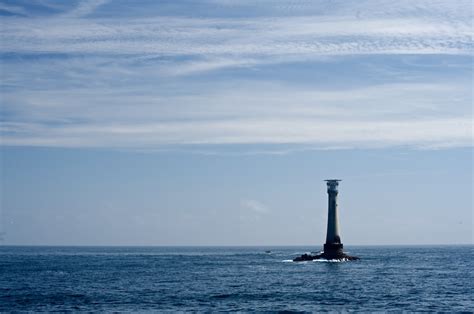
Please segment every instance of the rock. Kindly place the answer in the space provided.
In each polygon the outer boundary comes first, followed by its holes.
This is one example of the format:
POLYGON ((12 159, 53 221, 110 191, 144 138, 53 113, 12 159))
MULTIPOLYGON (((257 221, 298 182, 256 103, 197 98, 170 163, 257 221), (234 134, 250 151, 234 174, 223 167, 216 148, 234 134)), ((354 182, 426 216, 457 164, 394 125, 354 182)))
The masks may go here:
POLYGON ((293 260, 294 262, 307 261, 311 261, 315 259, 320 258, 321 255, 314 255, 304 254, 299 257, 297 257, 294 259, 293 260))
POLYGON ((325 252, 324 253, 316 255, 304 254, 299 257, 297 257, 293 260, 294 262, 311 261, 321 259, 329 260, 346 261, 352 261, 361 259, 355 256, 350 256, 343 253, 333 254, 329 254, 325 252))

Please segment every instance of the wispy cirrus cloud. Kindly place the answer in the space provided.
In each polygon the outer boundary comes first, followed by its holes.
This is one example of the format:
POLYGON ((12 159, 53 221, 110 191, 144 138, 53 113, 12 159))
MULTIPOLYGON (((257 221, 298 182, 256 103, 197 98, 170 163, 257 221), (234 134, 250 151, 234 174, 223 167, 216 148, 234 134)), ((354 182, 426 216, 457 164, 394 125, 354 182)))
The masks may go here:
MULTIPOLYGON (((473 51, 470 1, 419 1, 416 5, 407 1, 378 3, 371 1, 348 3, 344 1, 304 3, 281 1, 277 5, 257 4, 248 1, 216 3, 212 1, 199 2, 201 10, 207 6, 219 7, 215 15, 172 14, 155 16, 139 6, 133 10, 99 0, 79 2, 78 6, 53 15, 26 17, 10 16, 4 18, 0 34, 3 75, 2 144, 9 145, 88 147, 111 147, 155 150, 164 145, 213 144, 293 144, 322 148, 339 147, 380 147, 402 145, 422 147, 472 146, 472 94, 468 60, 473 51), (246 12, 253 6, 258 13, 250 16, 225 15, 230 6, 246 12), (438 60, 459 61, 459 70, 453 70, 438 60), (435 62, 423 68, 424 61, 412 56, 433 56, 435 62), (386 58, 386 62, 375 62, 375 58, 386 58), (403 60, 410 55, 412 64, 403 60), (298 75, 292 74, 293 69, 299 69, 298 75)), ((29 15, 28 7, 18 7, 29 15)))
MULTIPOLYGON (((84 18, 108 1, 102 0, 79 1, 78 6, 56 16, 31 18, 7 17, 3 23, 1 52, 35 52, 107 54, 154 54, 203 56, 220 55, 246 56, 250 55, 281 56, 296 54, 313 54, 334 55, 384 53, 454 53, 469 54, 472 50, 471 5, 469 1, 458 1, 454 4, 444 1, 420 1, 415 5, 405 1, 399 3, 387 2, 383 5, 368 1, 330 5, 320 2, 305 6, 308 13, 313 11, 314 15, 291 15, 295 8, 286 7, 290 15, 258 16, 245 18, 219 17, 198 18, 194 17, 161 16, 151 17, 145 14, 126 18, 101 17, 100 12, 93 18, 84 18)), ((269 9, 279 9, 278 5, 267 5, 269 9)), ((18 6, 17 10, 27 10, 18 6)))
POLYGON ((120 92, 88 89, 23 93, 6 93, 7 109, 11 117, 18 116, 23 121, 3 123, 4 144, 15 145, 86 147, 123 147, 156 149, 163 145, 186 144, 301 144, 324 148, 336 146, 342 147, 431 146, 469 146, 471 142, 472 120, 464 114, 470 109, 464 105, 470 98, 469 92, 455 85, 433 84, 394 84, 355 88, 348 90, 319 91, 298 87, 289 88, 278 84, 266 84, 255 86, 250 82, 237 88, 221 86, 218 90, 212 92, 212 87, 206 87, 206 92, 193 92, 188 95, 164 95, 159 92, 143 94, 138 91, 126 90, 120 92), (458 108, 445 107, 447 102, 458 108))
POLYGON ((2 52, 39 53, 124 54, 144 55, 149 54, 206 56, 214 55, 251 56, 323 55, 377 54, 436 53, 467 54, 472 53, 471 26, 469 21, 445 21, 410 18, 401 18, 387 20, 375 19, 360 19, 352 17, 301 17, 238 19, 205 19, 164 17, 122 21, 110 19, 94 20, 55 18, 46 20, 40 19, 27 20, 14 17, 5 20, 2 38, 2 52))
POLYGON ((71 10, 68 11, 61 15, 62 18, 80 18, 88 15, 89 14, 93 13, 97 8, 106 3, 110 1, 108 0, 84 0, 80 2, 79 3, 79 4, 71 10))
POLYGON ((22 7, 20 6, 12 5, 4 3, 0 3, 0 12, 5 13, 11 15, 18 15, 22 16, 27 15, 27 11, 22 7))

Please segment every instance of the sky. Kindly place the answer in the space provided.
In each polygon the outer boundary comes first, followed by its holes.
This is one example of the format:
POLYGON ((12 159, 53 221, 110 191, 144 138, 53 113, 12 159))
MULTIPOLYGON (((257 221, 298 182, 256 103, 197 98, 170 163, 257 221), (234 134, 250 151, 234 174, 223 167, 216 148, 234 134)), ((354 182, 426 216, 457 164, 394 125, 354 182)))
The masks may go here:
POLYGON ((472 30, 473 9, 471 1, 386 1, 204 0, 198 1, 52 0, 18 1, 0 0, 0 67, 1 87, 0 127, 1 155, 0 234, 4 244, 19 245, 302 245, 321 246, 326 238, 327 197, 324 179, 341 178, 339 198, 341 240, 346 245, 427 244, 473 244, 473 53, 472 30))

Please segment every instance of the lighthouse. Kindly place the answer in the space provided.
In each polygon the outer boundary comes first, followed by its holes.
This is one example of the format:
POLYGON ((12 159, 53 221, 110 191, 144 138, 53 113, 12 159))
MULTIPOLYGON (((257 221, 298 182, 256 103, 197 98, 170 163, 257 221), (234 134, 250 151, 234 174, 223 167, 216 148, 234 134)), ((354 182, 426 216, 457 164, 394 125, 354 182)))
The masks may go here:
POLYGON ((305 254, 292 260, 297 262, 321 259, 332 260, 358 260, 358 257, 346 255, 343 251, 343 245, 341 241, 338 217, 338 187, 341 180, 337 179, 326 179, 328 198, 328 215, 327 226, 326 241, 323 247, 323 252, 317 255, 305 254))
POLYGON ((328 218, 327 225, 326 242, 324 245, 324 254, 329 257, 333 257, 336 258, 342 254, 343 244, 342 245, 339 232, 338 211, 338 204, 337 200, 338 192, 338 185, 341 180, 335 179, 328 179, 330 180, 325 180, 327 184, 328 202, 328 218))

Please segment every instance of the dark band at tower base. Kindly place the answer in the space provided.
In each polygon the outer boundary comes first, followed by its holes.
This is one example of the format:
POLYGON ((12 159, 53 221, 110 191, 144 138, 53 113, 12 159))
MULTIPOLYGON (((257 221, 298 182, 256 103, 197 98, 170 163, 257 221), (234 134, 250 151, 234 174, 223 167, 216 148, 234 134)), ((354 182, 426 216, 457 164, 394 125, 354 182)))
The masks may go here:
POLYGON ((292 260, 296 262, 305 261, 309 261, 321 259, 330 260, 347 261, 356 260, 360 259, 358 257, 346 255, 343 251, 343 243, 337 243, 335 244, 324 244, 324 250, 322 254, 313 255, 311 254, 304 254, 292 260))

